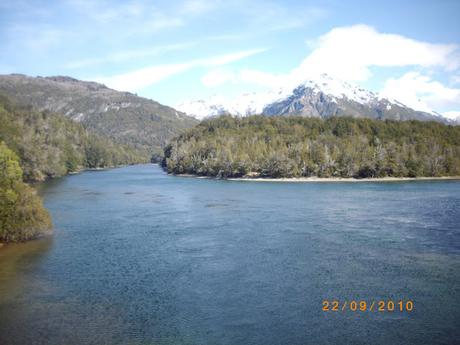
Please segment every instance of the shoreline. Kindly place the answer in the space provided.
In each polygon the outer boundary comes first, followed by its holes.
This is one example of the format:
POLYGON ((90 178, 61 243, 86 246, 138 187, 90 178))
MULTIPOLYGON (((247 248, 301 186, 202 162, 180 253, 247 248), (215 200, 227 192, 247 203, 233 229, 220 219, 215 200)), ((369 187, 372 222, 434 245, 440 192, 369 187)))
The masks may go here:
POLYGON ((351 183, 368 182, 397 182, 420 181, 435 181, 456 180, 460 180, 460 176, 430 177, 393 177, 371 178, 354 178, 330 177, 326 178, 316 177, 302 177, 290 178, 254 177, 224 178, 220 178, 209 176, 202 176, 190 174, 167 174, 172 176, 203 179, 209 179, 233 181, 256 182, 284 182, 307 183, 326 183, 347 182, 351 183))
POLYGON ((137 163, 135 164, 128 164, 112 166, 93 168, 83 168, 72 171, 67 172, 66 174, 57 176, 48 176, 41 180, 36 180, 28 181, 24 182, 26 183, 33 186, 52 180, 62 178, 68 176, 77 175, 86 172, 96 172, 109 170, 114 169, 121 168, 133 165, 146 164, 150 164, 148 163, 137 163))
POLYGON ((133 165, 144 164, 146 163, 136 163, 134 164, 126 164, 111 166, 102 167, 90 168, 84 168, 78 169, 74 171, 70 171, 66 174, 62 176, 73 175, 74 175, 89 171, 101 171, 119 168, 130 166, 133 165))
POLYGON ((53 229, 55 228, 51 228, 33 237, 26 240, 10 242, 0 242, 0 251, 12 246, 36 242, 41 241, 39 240, 52 239, 54 233, 53 229))

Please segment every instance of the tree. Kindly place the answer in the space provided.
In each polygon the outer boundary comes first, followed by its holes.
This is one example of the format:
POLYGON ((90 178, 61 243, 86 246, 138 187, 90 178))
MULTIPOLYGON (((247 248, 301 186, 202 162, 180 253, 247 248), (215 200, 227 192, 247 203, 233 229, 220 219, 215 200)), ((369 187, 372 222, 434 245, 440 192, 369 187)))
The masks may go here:
POLYGON ((4 142, 0 142, 0 241, 7 242, 23 241, 37 236, 43 232, 51 229, 52 226, 50 217, 36 193, 31 187, 22 182, 22 177, 23 173, 18 161, 18 157, 6 146, 4 142))

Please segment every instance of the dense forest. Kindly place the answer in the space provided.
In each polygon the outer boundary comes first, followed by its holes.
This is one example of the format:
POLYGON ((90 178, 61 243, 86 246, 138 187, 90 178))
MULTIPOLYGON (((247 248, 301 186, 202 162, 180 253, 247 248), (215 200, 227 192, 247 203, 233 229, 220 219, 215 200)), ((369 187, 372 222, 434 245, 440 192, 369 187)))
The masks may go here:
POLYGON ((333 117, 325 119, 298 117, 272 117, 254 116, 242 118, 223 116, 205 121, 172 140, 165 150, 165 156, 162 163, 168 173, 223 177, 259 176, 264 177, 344 177, 367 178, 383 177, 460 176, 460 126, 450 126, 433 122, 377 120, 342 117, 333 117))
POLYGON ((0 96, 0 141, 4 141, 8 147, 18 155, 23 172, 25 181, 39 181, 51 177, 61 176, 71 172, 87 168, 99 168, 143 162, 146 160, 146 156, 141 154, 137 150, 125 145, 115 144, 109 139, 90 133, 81 125, 64 116, 46 111, 35 111, 29 106, 20 106, 4 96, 0 96))
POLYGON ((36 237, 40 234, 51 229, 51 220, 49 214, 43 206, 41 200, 33 189, 23 182, 22 170, 19 164, 19 160, 15 153, 8 148, 3 142, 0 142, 0 242, 10 242, 21 241, 36 237))

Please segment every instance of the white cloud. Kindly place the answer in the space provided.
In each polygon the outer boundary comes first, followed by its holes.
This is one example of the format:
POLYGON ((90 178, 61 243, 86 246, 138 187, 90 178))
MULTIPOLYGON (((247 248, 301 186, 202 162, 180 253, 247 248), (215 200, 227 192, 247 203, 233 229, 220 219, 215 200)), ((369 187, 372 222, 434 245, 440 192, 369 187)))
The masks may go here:
MULTIPOLYGON (((372 67, 417 67, 427 73, 435 68, 440 68, 446 71, 454 71, 460 67, 459 46, 454 44, 436 44, 414 40, 400 35, 381 33, 369 26, 363 25, 353 25, 355 26, 335 28, 316 40, 307 42, 312 51, 301 63, 298 67, 288 73, 277 75, 261 71, 247 69, 233 72, 211 71, 202 78, 203 83, 208 86, 217 86, 227 82, 238 83, 250 83, 256 85, 262 85, 270 88, 279 87, 293 87, 308 78, 321 73, 325 73, 346 81, 365 81, 372 77, 372 67)), ((426 111, 452 109, 460 109, 460 89, 447 87, 425 75, 415 72, 405 74, 399 78, 391 78, 387 80, 382 93, 386 96, 400 101, 416 109, 426 111)), ((451 79, 454 83, 460 80, 458 76, 451 79)))
POLYGON ((171 76, 187 71, 195 65, 193 61, 188 63, 158 65, 137 70, 130 72, 109 77, 96 78, 95 80, 104 84, 117 90, 135 92, 150 85, 154 84, 171 76))
POLYGON ((197 44, 194 42, 188 42, 186 43, 182 43, 165 45, 161 46, 156 46, 144 49, 129 50, 125 51, 118 52, 105 56, 97 58, 90 58, 79 60, 71 61, 64 67, 72 69, 79 68, 107 63, 116 62, 121 62, 126 61, 131 59, 140 58, 159 55, 168 52, 173 51, 177 51, 189 48, 197 44))
POLYGON ((274 88, 280 85, 285 83, 285 77, 282 75, 276 75, 255 70, 247 69, 243 69, 239 74, 240 80, 247 83, 253 83, 259 85, 265 86, 269 86, 270 88, 274 88))
POLYGON ((366 25, 353 25, 355 26, 335 28, 319 38, 316 43, 316 47, 293 73, 305 75, 324 72, 348 81, 364 81, 370 78, 372 74, 370 68, 374 66, 383 67, 418 66, 427 67, 442 67, 448 70, 458 68, 460 64, 459 59, 451 57, 458 48, 456 44, 435 44, 414 40, 400 35, 381 33, 366 25))
POLYGON ((222 55, 210 58, 199 60, 199 64, 204 65, 215 66, 219 66, 229 64, 229 63, 237 61, 247 57, 261 53, 266 51, 268 49, 253 49, 251 50, 243 51, 230 54, 222 55))
MULTIPOLYGON (((131 50, 117 52, 103 57, 78 60, 72 61, 65 65, 66 68, 74 69, 79 68, 106 63, 117 62, 121 62, 133 59, 159 55, 172 51, 180 51, 194 46, 199 42, 185 42, 187 43, 170 44, 161 46, 157 46, 143 49, 131 50)), ((202 62, 204 62, 211 66, 215 66, 222 65, 265 51, 265 49, 255 49, 222 56, 214 57, 202 62)))
POLYGON ((406 66, 433 67, 439 67, 450 70, 460 67, 460 61, 457 57, 458 46, 454 44, 435 44, 418 41, 399 35, 380 33, 370 26, 360 25, 347 27, 335 28, 315 41, 308 41, 310 47, 314 47, 312 52, 305 58, 297 68, 284 75, 274 75, 266 72, 254 71, 236 72, 237 80, 259 84, 266 82, 266 86, 270 87, 274 84, 285 83, 293 85, 304 80, 309 77, 322 73, 326 73, 346 81, 366 81, 372 76, 371 67, 401 67, 406 66), (263 79, 258 77, 263 75, 263 79), (247 77, 242 78, 243 74, 247 77))
POLYGON ((211 70, 211 71, 205 74, 201 79, 202 83, 206 86, 209 87, 213 87, 221 85, 230 82, 237 82, 237 79, 235 73, 230 71, 220 70, 211 70))
POLYGON ((103 77, 95 78, 94 80, 105 84, 108 86, 118 90, 129 91, 135 92, 147 87, 174 75, 180 74, 193 68, 199 67, 222 66, 265 51, 265 49, 256 49, 239 52, 207 58, 199 59, 184 63, 172 64, 165 64, 152 66, 121 74, 108 77, 103 77))
POLYGON ((460 109, 460 89, 446 87, 443 84, 417 72, 409 72, 398 78, 391 78, 387 80, 381 92, 382 96, 398 100, 412 108, 423 111, 428 111, 443 109, 460 109))
POLYGON ((151 1, 141 0, 124 1, 116 4, 108 0, 64 0, 61 4, 40 7, 32 1, 27 1, 18 0, 3 4, 0 0, 0 13, 5 12, 4 25, 0 28, 5 40, 2 50, 10 50, 12 54, 29 55, 47 53, 52 49, 60 48, 60 53, 49 57, 49 60, 62 60, 62 56, 67 57, 67 52, 72 52, 74 56, 80 56, 91 51, 106 51, 118 46, 133 46, 133 38, 140 41, 152 42, 152 34, 156 34, 164 30, 176 28, 185 25, 185 18, 172 11, 168 12, 155 6, 151 1), (56 21, 57 17, 65 20, 56 21), (144 41, 147 36, 148 41, 144 41))
POLYGON ((279 76, 273 74, 255 70, 249 69, 243 69, 237 72, 219 69, 215 69, 210 71, 203 76, 201 80, 204 85, 208 87, 213 87, 221 85, 227 83, 245 83, 259 85, 274 88, 281 85, 285 83, 286 77, 281 75, 279 76))

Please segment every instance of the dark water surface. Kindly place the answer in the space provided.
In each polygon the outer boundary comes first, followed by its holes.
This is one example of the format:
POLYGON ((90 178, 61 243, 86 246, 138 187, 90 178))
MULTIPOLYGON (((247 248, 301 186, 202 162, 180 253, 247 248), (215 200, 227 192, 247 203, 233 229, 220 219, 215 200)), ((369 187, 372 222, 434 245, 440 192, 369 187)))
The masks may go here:
POLYGON ((460 344, 460 181, 387 183, 259 183, 172 177, 165 175, 156 165, 144 165, 99 172, 88 172, 47 182, 41 190, 52 214, 56 228, 54 237, 0 249, 0 344, 54 345, 93 344, 233 344, 237 345, 358 344, 460 344), (413 300, 415 306, 413 312, 322 312, 323 299, 354 300, 413 300))

